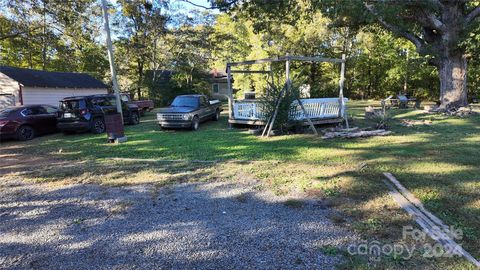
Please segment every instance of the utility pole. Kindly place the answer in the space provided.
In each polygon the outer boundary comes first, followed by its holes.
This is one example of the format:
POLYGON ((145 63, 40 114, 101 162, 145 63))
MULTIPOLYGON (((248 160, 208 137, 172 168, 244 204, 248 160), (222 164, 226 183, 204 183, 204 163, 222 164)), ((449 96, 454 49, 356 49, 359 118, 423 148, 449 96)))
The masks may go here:
POLYGON ((111 38, 109 23, 108 12, 106 0, 102 0, 102 8, 104 20, 104 30, 106 34, 106 40, 108 52, 109 61, 111 74, 111 78, 113 86, 114 93, 116 98, 116 104, 117 112, 121 114, 121 118, 123 123, 123 118, 120 94, 119 88, 117 80, 115 67, 114 60, 113 48, 111 38))

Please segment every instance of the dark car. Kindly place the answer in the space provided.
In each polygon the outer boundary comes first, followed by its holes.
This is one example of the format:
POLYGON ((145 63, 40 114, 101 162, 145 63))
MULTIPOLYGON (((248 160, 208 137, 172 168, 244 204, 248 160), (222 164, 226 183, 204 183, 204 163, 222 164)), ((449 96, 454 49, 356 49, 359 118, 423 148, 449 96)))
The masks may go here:
POLYGON ((169 107, 161 108, 157 116, 158 123, 163 128, 190 128, 193 130, 197 130, 201 121, 202 122, 211 119, 216 121, 219 119, 221 110, 221 103, 217 100, 209 100, 207 96, 203 95, 182 95, 176 97, 169 107))
POLYGON ((57 122, 56 115, 57 117, 57 108, 49 105, 30 105, 26 106, 12 107, 0 111, 0 139, 12 138, 24 141, 33 139, 37 135, 56 132, 57 130, 56 126, 57 122))
MULTIPOLYGON (((116 99, 114 95, 94 95, 90 96, 67 97, 60 101, 57 122, 58 120, 57 126, 62 132, 69 133, 89 131, 95 134, 104 133, 106 129, 104 117, 107 114, 116 112, 116 99)), ((139 123, 139 110, 137 105, 124 102, 122 102, 122 112, 124 120, 124 123, 135 125, 139 123)))

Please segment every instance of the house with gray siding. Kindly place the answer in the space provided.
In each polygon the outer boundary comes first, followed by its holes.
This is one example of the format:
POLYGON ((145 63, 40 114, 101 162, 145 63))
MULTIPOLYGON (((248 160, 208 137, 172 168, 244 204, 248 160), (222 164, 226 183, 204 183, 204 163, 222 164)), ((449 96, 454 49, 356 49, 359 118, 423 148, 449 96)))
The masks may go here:
POLYGON ((60 100, 66 97, 73 96, 81 96, 99 94, 108 94, 108 86, 101 81, 85 73, 59 72, 54 72, 12 67, 8 66, 0 66, 0 109, 11 106, 15 106, 37 104, 45 104, 57 106, 60 100))

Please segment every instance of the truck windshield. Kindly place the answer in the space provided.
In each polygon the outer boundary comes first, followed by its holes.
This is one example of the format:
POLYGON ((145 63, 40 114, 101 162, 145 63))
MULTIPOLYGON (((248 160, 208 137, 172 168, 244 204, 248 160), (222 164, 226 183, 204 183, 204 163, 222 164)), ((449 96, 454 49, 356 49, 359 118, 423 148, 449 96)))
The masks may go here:
POLYGON ((173 107, 195 107, 193 108, 199 107, 199 104, 198 97, 179 96, 175 98, 171 105, 173 107))

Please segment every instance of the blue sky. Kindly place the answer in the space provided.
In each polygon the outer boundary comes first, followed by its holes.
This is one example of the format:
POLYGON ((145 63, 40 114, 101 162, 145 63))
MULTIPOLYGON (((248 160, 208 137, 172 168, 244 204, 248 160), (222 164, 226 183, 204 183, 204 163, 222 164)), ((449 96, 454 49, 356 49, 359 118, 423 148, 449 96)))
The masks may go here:
MULTIPOLYGON (((206 6, 210 6, 209 2, 207 1, 209 0, 190 0, 190 2, 191 2, 198 5, 206 6)), ((186 7, 191 6, 189 7, 193 7, 193 6, 187 3, 185 3, 186 7)))
MULTIPOLYGON (((186 8, 187 9, 202 9, 187 2, 185 2, 181 0, 177 0, 173 3, 180 4, 186 8)), ((202 6, 209 7, 211 6, 208 0, 189 0, 189 2, 202 6)), ((210 10, 214 13, 218 12, 218 10, 210 10)))

